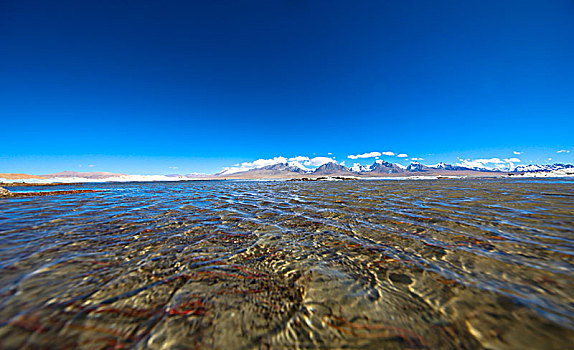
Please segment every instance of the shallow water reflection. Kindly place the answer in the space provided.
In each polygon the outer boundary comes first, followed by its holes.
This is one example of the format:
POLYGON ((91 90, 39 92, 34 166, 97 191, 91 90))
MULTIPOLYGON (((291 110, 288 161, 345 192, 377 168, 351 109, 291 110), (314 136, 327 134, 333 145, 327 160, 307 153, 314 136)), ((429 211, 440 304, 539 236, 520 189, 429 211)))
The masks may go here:
MULTIPOLYGON (((567 348, 574 344, 574 180, 451 180, 422 181, 268 182, 217 182, 98 184, 60 186, 56 189, 100 189, 104 192, 53 196, 0 199, 0 349, 34 348, 81 349, 130 348, 313 348, 317 347, 466 349, 567 348)), ((35 190, 29 187, 12 188, 16 191, 35 190)))

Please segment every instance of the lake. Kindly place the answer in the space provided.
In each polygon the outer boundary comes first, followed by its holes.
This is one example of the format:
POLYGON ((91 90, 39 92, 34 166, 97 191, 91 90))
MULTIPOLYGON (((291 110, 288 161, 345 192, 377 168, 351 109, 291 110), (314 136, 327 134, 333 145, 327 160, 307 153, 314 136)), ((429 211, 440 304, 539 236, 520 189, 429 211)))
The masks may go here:
MULTIPOLYGON (((574 343, 574 179, 443 179, 439 180, 368 180, 331 182, 251 181, 207 181, 156 183, 108 183, 50 186, 49 190, 91 189, 101 192, 0 199, 0 349, 42 348, 65 349, 135 348, 139 349, 240 348, 497 349, 565 349, 574 343)), ((36 191, 41 187, 9 187, 13 191, 36 191)))

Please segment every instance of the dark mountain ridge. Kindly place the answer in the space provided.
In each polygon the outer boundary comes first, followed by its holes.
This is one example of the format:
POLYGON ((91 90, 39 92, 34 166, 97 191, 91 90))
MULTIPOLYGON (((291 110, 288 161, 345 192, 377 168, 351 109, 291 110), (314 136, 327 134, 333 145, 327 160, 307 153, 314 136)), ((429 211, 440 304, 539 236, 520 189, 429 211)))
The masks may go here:
POLYGON ((312 172, 314 173, 312 174, 325 175, 351 175, 356 174, 344 166, 336 163, 334 162, 330 162, 320 166, 312 172))

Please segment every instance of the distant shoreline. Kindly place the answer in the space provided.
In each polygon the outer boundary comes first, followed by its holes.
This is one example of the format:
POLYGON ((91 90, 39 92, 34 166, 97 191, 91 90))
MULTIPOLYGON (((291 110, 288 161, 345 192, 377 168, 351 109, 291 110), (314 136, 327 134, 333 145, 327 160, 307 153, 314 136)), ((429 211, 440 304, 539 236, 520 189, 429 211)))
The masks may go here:
POLYGON ((224 175, 135 175, 104 173, 82 173, 43 175, 13 174, 0 174, 0 186, 8 187, 17 186, 52 186, 63 185, 76 186, 88 183, 110 183, 167 182, 218 181, 233 181, 237 180, 260 181, 333 181, 368 180, 417 180, 479 178, 523 178, 546 177, 574 177, 574 167, 560 170, 523 172, 433 169, 429 170, 391 173, 372 172, 354 173, 338 171, 323 173, 272 172, 264 169, 255 171, 224 175))
POLYGON ((472 168, 442 163, 434 165, 425 165, 418 162, 413 162, 407 167, 397 164, 377 160, 372 165, 359 167, 355 165, 350 168, 335 162, 329 162, 312 169, 308 169, 285 162, 248 169, 231 169, 226 167, 224 171, 214 174, 203 174, 197 173, 154 175, 134 175, 99 171, 89 172, 64 171, 50 174, 33 175, 22 173, 0 173, 0 184, 16 183, 31 186, 46 186, 60 184, 103 183, 150 182, 208 181, 247 180, 306 181, 314 181, 329 180, 334 181, 353 180, 422 179, 477 178, 534 177, 574 177, 574 165, 557 163, 549 165, 531 164, 527 166, 520 166, 507 169, 496 169, 476 167, 472 168))
MULTIPOLYGON (((317 176, 287 178, 283 177, 254 178, 230 178, 232 177, 220 178, 190 179, 180 180, 150 181, 107 181, 103 179, 98 181, 60 182, 48 182, 44 183, 28 182, 3 182, 0 177, 0 187, 41 187, 64 186, 82 186, 88 184, 115 184, 138 183, 178 183, 204 181, 211 181, 215 182, 220 181, 274 181, 297 182, 332 181, 382 181, 391 180, 395 181, 408 180, 440 180, 475 179, 491 179, 498 178, 503 179, 540 177, 542 176, 515 175, 507 174, 489 174, 491 175, 459 176, 449 176, 423 175, 401 176, 369 177, 365 177, 317 176)), ((544 176, 548 178, 553 177, 565 177, 563 176, 544 176)))

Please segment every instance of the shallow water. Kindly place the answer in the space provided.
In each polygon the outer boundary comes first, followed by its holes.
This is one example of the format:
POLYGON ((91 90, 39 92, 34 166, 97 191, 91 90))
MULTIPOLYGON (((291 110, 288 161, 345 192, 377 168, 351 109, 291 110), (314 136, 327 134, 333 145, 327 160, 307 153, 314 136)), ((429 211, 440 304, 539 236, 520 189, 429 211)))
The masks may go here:
MULTIPOLYGON (((103 192, 40 197, 0 199, 0 349, 39 348, 70 349, 141 348, 339 348, 518 349, 533 348, 556 349, 571 348, 574 340, 574 181, 549 179, 449 180, 406 181, 282 182, 271 181, 99 184, 57 186, 49 189, 99 189, 103 192)), ((12 191, 30 191, 34 187, 11 187, 12 191)))

